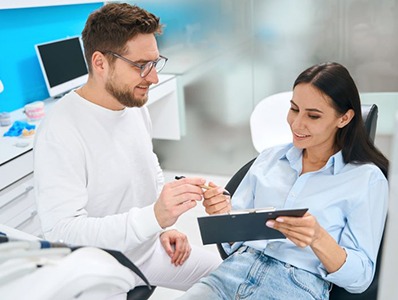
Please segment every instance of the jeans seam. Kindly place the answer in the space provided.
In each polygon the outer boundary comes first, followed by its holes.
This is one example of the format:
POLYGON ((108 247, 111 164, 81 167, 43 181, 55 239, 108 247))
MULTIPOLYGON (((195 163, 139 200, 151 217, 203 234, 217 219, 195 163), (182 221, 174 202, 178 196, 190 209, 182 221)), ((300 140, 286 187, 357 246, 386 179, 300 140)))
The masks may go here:
POLYGON ((256 255, 256 258, 249 271, 245 279, 238 287, 235 297, 236 300, 241 299, 245 299, 249 297, 254 293, 256 288, 257 288, 265 276, 266 271, 268 270, 268 266, 264 262, 263 256, 259 253, 247 251, 251 249, 249 248, 245 250, 252 255, 256 255), (252 277, 256 278, 255 282, 248 280, 252 277), (255 271, 252 275, 253 266, 257 266, 255 271))

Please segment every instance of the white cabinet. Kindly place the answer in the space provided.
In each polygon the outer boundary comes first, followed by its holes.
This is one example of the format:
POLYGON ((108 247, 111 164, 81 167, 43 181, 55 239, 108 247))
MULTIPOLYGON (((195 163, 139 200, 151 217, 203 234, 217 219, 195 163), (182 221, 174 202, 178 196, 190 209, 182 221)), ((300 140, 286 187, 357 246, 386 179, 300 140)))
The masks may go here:
POLYGON ((40 222, 37 216, 37 213, 34 196, 34 190, 33 173, 31 173, 12 184, 6 188, 0 191, 0 224, 4 224, 8 226, 39 237, 41 236, 40 222))
POLYGON ((158 74, 160 83, 150 87, 147 105, 149 113, 150 114, 153 127, 153 138, 158 139, 179 140, 181 136, 181 112, 179 108, 180 106, 177 90, 177 81, 175 75, 170 75, 158 74))
MULTIPOLYGON (((0 127, 0 223, 36 236, 41 236, 40 222, 37 214, 34 196, 33 167, 33 152, 32 148, 33 138, 26 139, 15 137, 3 137, 3 134, 7 131, 9 127, 0 127), (16 146, 23 143, 24 147, 16 146)), ((11 120, 23 120, 24 116, 21 108, 11 113, 11 120)))
MULTIPOLYGON (((26 152, 13 156, 12 159, 5 160, 0 162, 0 191, 29 174, 33 172, 33 150, 28 148, 26 152)), ((18 143, 18 139, 16 138, 14 143, 18 143)))

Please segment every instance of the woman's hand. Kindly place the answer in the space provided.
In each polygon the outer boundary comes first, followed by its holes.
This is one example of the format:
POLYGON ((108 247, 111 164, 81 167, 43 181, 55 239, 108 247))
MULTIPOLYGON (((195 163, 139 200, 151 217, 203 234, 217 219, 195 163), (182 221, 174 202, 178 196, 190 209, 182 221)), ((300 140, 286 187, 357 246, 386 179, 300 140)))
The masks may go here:
POLYGON ((204 192, 203 196, 204 198, 203 205, 205 208, 206 213, 210 214, 210 215, 214 214, 227 213, 231 211, 230 195, 225 195, 225 189, 214 184, 214 183, 210 182, 209 185, 210 189, 204 192))
POLYGON ((323 227, 322 228, 314 216, 307 212, 303 217, 279 217, 274 220, 270 220, 266 222, 267 226, 275 229, 281 232, 291 241, 300 248, 310 246, 312 250, 319 259, 329 273, 333 273, 340 269, 346 260, 347 254, 345 251, 323 227))
POLYGON ((290 240, 299 247, 303 248, 307 246, 311 246, 320 236, 321 232, 321 227, 317 220, 314 216, 307 212, 303 217, 285 217, 283 216, 279 217, 275 220, 270 220, 266 222, 267 226, 275 229, 281 232, 290 240))

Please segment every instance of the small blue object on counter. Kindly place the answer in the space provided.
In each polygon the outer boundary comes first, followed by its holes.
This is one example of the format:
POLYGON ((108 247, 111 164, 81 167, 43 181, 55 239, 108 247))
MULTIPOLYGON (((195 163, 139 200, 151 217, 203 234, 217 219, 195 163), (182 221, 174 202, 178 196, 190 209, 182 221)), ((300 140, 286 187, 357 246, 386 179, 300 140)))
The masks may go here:
POLYGON ((15 121, 13 124, 5 134, 4 132, 4 136, 17 137, 21 135, 24 130, 29 132, 35 129, 36 127, 36 125, 32 125, 26 122, 20 121, 15 121))
POLYGON ((0 115, 0 126, 9 126, 11 124, 11 120, 10 115, 8 112, 1 112, 0 115))

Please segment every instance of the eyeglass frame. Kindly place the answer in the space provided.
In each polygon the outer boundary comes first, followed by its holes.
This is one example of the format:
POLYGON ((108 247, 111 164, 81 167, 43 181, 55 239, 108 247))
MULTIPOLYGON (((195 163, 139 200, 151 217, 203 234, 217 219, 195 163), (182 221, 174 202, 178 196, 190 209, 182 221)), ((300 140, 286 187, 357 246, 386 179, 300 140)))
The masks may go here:
POLYGON ((158 59, 149 61, 143 64, 139 64, 130 60, 123 56, 119 54, 109 50, 105 50, 103 51, 99 51, 99 52, 113 55, 114 57, 118 58, 132 66, 136 67, 140 69, 140 78, 144 78, 149 75, 155 65, 155 69, 158 62, 162 60, 162 59, 165 60, 164 64, 160 70, 156 71, 159 72, 163 69, 166 64, 168 60, 168 58, 164 56, 160 55, 158 59), (151 65, 147 74, 143 75, 143 73, 145 69, 148 64, 152 64, 151 65))

